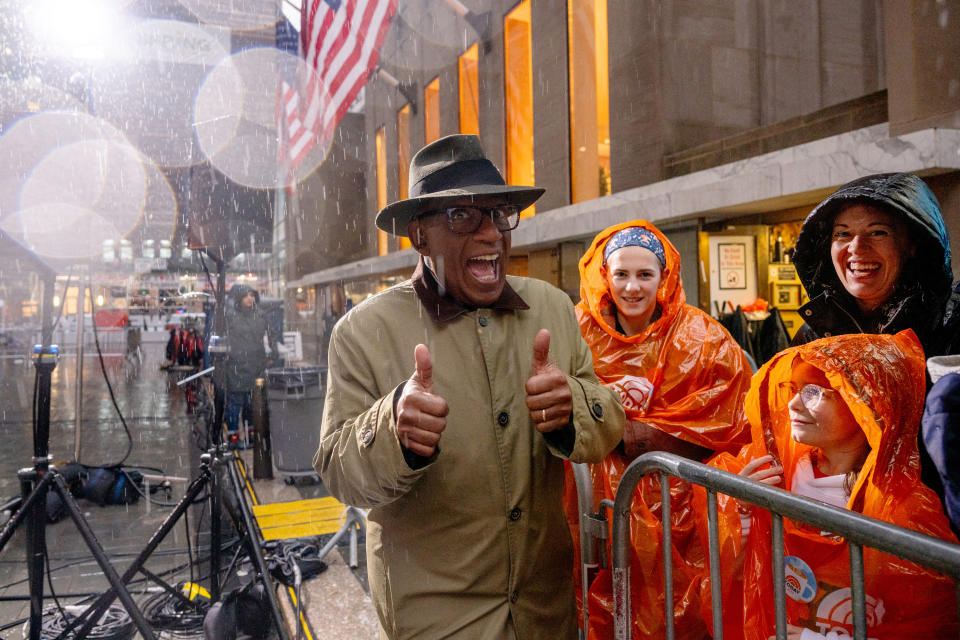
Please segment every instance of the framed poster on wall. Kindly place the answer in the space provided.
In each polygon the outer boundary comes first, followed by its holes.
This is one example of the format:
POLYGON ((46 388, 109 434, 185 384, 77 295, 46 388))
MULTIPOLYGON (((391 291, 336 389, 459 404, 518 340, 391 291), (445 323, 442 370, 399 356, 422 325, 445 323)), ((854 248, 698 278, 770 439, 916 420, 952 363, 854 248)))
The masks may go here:
POLYGON ((725 243, 720 242, 718 246, 718 260, 719 280, 718 285, 720 290, 739 289, 747 289, 746 244, 741 242, 725 243))

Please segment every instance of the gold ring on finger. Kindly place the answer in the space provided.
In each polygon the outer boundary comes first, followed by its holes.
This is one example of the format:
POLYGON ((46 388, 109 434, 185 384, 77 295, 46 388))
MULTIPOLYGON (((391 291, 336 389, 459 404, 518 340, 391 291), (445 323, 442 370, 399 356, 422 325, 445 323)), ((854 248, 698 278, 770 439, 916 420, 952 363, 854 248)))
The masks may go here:
POLYGON ((546 413, 545 409, 541 409, 541 422, 546 422, 547 420, 546 413))

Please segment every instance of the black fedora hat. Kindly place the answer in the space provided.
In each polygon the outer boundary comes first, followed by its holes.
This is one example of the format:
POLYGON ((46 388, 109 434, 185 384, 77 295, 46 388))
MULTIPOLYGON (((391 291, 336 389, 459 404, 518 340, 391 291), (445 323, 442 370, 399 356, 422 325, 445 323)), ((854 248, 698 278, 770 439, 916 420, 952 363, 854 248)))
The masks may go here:
POLYGON ((506 203, 516 205, 522 210, 534 203, 545 192, 543 188, 507 185, 498 169, 485 155, 478 137, 474 135, 455 134, 441 138, 425 146, 414 155, 410 163, 408 198, 388 205, 380 210, 376 218, 376 226, 381 230, 400 236, 406 236, 408 223, 418 214, 431 209, 443 207, 446 202, 458 201, 474 196, 498 196, 506 203))

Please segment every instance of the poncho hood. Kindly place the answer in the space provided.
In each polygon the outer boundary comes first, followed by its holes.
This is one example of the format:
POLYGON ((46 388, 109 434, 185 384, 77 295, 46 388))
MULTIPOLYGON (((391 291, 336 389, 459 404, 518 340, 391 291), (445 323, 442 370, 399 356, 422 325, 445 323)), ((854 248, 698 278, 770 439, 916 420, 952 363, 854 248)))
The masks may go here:
POLYGON ((609 227, 597 235, 579 263, 581 282, 581 305, 608 334, 625 342, 636 343, 644 342, 655 335, 660 335, 670 326, 685 303, 685 297, 680 276, 680 256, 678 251, 662 232, 645 220, 636 220, 609 227), (606 245, 617 232, 630 227, 637 227, 648 230, 658 238, 664 247, 665 266, 662 279, 657 291, 657 304, 660 309, 660 317, 639 334, 628 337, 616 331, 615 309, 603 269, 603 256, 606 245))
POLYGON ((797 460, 812 449, 792 439, 789 416, 786 408, 777 397, 777 384, 789 380, 794 366, 802 360, 822 371, 833 388, 838 391, 864 432, 871 449, 854 489, 851 502, 858 501, 861 492, 870 493, 869 505, 904 486, 912 486, 919 481, 920 468, 917 447, 917 432, 922 415, 925 392, 924 355, 918 339, 911 329, 892 335, 852 334, 825 338, 783 351, 762 367, 755 376, 747 397, 747 415, 751 424, 754 445, 762 441, 771 455, 781 459, 788 487, 797 460))

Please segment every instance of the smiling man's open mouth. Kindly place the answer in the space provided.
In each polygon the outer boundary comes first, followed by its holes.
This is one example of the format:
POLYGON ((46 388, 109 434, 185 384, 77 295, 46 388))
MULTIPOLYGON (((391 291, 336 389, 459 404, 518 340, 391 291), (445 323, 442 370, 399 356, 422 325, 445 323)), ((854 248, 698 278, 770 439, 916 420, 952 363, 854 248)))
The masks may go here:
POLYGON ((498 277, 499 259, 500 255, 495 253, 477 256, 468 260, 467 266, 469 271, 474 278, 482 282, 495 282, 498 277))

